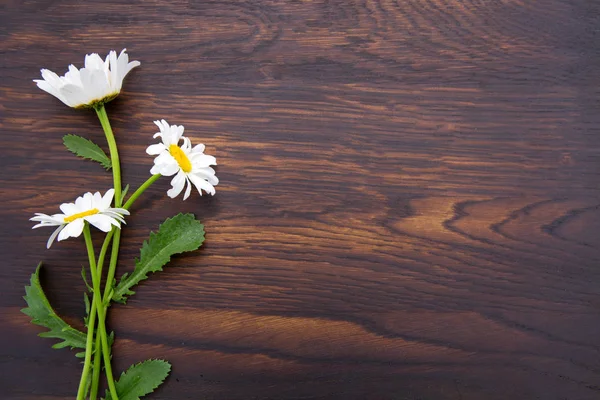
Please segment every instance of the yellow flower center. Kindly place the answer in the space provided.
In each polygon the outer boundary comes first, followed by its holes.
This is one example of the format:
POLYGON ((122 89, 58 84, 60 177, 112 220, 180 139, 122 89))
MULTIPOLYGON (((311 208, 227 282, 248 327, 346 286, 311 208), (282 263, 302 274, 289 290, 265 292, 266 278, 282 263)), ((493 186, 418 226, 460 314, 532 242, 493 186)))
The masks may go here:
POLYGON ((171 144, 169 147, 169 152, 177 162, 180 167, 184 172, 188 173, 192 171, 192 165, 189 159, 182 149, 176 144, 171 144))
POLYGON ((89 210, 75 214, 72 215, 64 218, 64 222, 66 223, 70 223, 76 220, 76 219, 81 218, 99 213, 99 209, 94 208, 94 209, 89 210))

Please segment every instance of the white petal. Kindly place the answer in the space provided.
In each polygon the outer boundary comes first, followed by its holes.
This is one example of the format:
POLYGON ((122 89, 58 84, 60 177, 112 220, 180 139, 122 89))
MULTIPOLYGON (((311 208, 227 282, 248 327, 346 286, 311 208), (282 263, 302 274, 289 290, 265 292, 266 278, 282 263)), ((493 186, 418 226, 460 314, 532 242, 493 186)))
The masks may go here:
POLYGON ((100 70, 94 70, 90 76, 90 80, 89 87, 84 86, 84 88, 89 95, 88 105, 93 101, 101 100, 106 97, 110 95, 114 92, 111 88, 106 75, 104 71, 100 70))
POLYGON ((129 72, 134 68, 140 65, 140 61, 135 61, 129 62, 129 58, 127 52, 126 54, 126 49, 123 49, 119 55, 118 62, 118 69, 121 82, 129 72))
POLYGON ((113 50, 111 50, 108 55, 109 65, 109 75, 108 73, 109 81, 109 85, 112 90, 120 91, 122 83, 122 79, 119 75, 119 71, 116 52, 113 50))
POLYGON ((40 224, 36 225, 33 229, 39 226, 47 226, 58 225, 62 224, 62 220, 64 216, 62 214, 58 214, 58 219, 56 215, 50 216, 45 214, 37 213, 36 213, 34 217, 30 218, 30 221, 36 222, 40 222, 40 224))
POLYGON ((64 229, 59 233, 57 241, 61 241, 70 237, 76 237, 80 236, 83 230, 84 226, 84 220, 81 218, 79 218, 74 221, 66 225, 64 229))
POLYGON ((93 200, 93 195, 91 192, 87 192, 82 196, 83 198, 83 203, 82 201, 83 206, 83 210, 90 210, 94 208, 93 205, 94 205, 93 200))
POLYGON ((110 208, 114 195, 114 190, 115 189, 111 188, 105 194, 102 199, 101 205, 103 210, 110 208))
POLYGON ((66 104, 72 107, 76 107, 86 105, 88 104, 89 98, 87 94, 82 87, 72 84, 66 84, 59 89, 59 93, 64 99, 66 104))
POLYGON ((106 211, 112 212, 124 215, 130 215, 130 213, 127 209, 121 208, 108 208, 106 211))
MULTIPOLYGON (((173 125, 172 128, 172 129, 174 132, 175 136, 177 139, 178 142, 179 140, 179 139, 183 138, 184 128, 185 130, 184 126, 181 125, 177 126, 173 125)), ((184 140, 187 139, 189 143, 189 140, 190 139, 184 138, 184 140)))
POLYGON ((48 250, 51 246, 57 235, 64 229, 65 225, 61 225, 52 233, 47 242, 47 248, 48 250))
POLYGON ((90 105, 107 97, 118 95, 121 88, 123 79, 130 70, 140 65, 139 61, 129 62, 129 58, 124 49, 117 59, 116 51, 111 51, 104 61, 97 53, 85 55, 84 68, 78 69, 71 64, 66 74, 62 77, 46 69, 41 70, 43 80, 34 80, 39 88, 58 98, 64 103, 71 107, 90 105))
POLYGON ((92 208, 101 209, 103 209, 102 204, 102 200, 103 198, 100 192, 96 192, 93 194, 92 201, 92 208))
POLYGON ((85 56, 85 68, 95 70, 102 70, 104 66, 104 62, 100 56, 96 53, 92 53, 85 56))
POLYGON ((205 190, 209 194, 213 195, 215 194, 215 190, 213 186, 205 180, 198 176, 193 174, 189 174, 188 177, 196 187, 201 195, 202 195, 201 190, 205 190))
POLYGON ((58 75, 52 71, 47 69, 41 69, 41 74, 43 79, 51 85, 55 87, 59 86, 61 85, 61 81, 58 75))
POLYGON ((64 77, 68 82, 78 86, 82 86, 80 71, 73 65, 69 65, 69 71, 66 73, 64 77))
POLYGON ((108 216, 101 214, 94 214, 96 215, 87 216, 83 218, 88 222, 100 230, 104 232, 109 232, 114 224, 119 227, 119 223, 112 218, 108 216))
POLYGON ((193 147, 195 148, 192 149, 192 153, 203 153, 205 149, 205 145, 203 144, 199 144, 193 147))
POLYGON ((165 152, 162 152, 155 158, 154 163, 157 164, 177 164, 177 162, 168 151, 163 151, 165 152))
POLYGON ((216 160, 217 159, 213 156, 208 155, 204 154, 192 154, 193 164, 196 166, 201 168, 210 166, 211 165, 217 165, 216 160))
POLYGON ((178 196, 181 192, 183 188, 186 181, 185 176, 185 174, 181 171, 171 180, 172 189, 168 190, 167 194, 168 194, 169 197, 174 198, 178 196))
POLYGON ((189 197, 191 193, 192 185, 189 179, 186 179, 187 186, 186 189, 183 199, 184 201, 189 197))
POLYGON ((167 164, 163 164, 162 168, 161 169, 161 174, 164 176, 170 176, 180 171, 180 166, 176 163, 171 163, 167 164))
POLYGON ((159 144, 154 144, 149 146, 146 150, 146 153, 150 155, 157 155, 161 153, 162 152, 167 150, 165 145, 162 143, 157 143, 159 144))
POLYGON ((152 175, 160 174, 160 167, 156 165, 155 165, 151 168, 150 173, 152 175))
POLYGON ((194 168, 192 172, 192 173, 200 178, 207 180, 210 184, 215 185, 217 185, 219 182, 218 178, 215 175, 215 171, 213 168, 209 167, 204 167, 206 168, 194 168))
POLYGON ((182 150, 187 154, 185 155, 189 155, 192 149, 191 148, 191 142, 189 138, 185 137, 181 137, 182 140, 183 138, 183 145, 181 146, 182 150))
POLYGON ((59 207, 62 212, 67 215, 71 215, 76 213, 79 212, 77 207, 75 204, 71 203, 64 203, 59 206, 59 207))
POLYGON ((161 122, 160 120, 156 120, 152 122, 159 128, 160 132, 156 134, 161 134, 162 132, 162 127, 161 122))
POLYGON ((29 220, 31 221, 40 223, 33 226, 32 229, 36 229, 40 227, 53 226, 58 226, 64 224, 64 214, 56 214, 51 216, 43 214, 37 214, 29 220))

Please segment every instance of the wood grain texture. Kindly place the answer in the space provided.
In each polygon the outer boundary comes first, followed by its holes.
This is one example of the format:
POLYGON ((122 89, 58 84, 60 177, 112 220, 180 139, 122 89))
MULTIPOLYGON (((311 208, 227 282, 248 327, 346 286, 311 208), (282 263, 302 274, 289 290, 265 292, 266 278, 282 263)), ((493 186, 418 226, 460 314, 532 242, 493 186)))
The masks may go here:
POLYGON ((180 211, 194 212, 206 225, 207 239, 201 251, 176 258, 167 271, 144 282, 126 306, 113 306, 109 323, 116 332, 114 362, 117 372, 149 357, 163 357, 175 364, 171 377, 152 399, 600 399, 600 114, 599 109, 600 3, 587 0, 402 0, 97 1, 6 1, 0 8, 1 219, 0 244, 0 390, 2 399, 72 399, 81 367, 70 351, 49 349, 50 340, 36 337, 41 330, 20 313, 24 284, 41 258, 46 262, 43 281, 58 312, 80 327, 82 314, 80 268, 86 259, 80 240, 69 240, 44 250, 48 231, 31 231, 28 219, 34 212, 53 212, 56 206, 90 190, 106 190, 112 179, 96 164, 80 161, 62 148, 61 136, 72 132, 102 143, 102 132, 93 113, 72 110, 34 87, 41 66, 62 73, 71 62, 80 65, 85 53, 125 48, 143 64, 127 78, 122 95, 107 107, 122 153, 124 181, 135 187, 147 178, 152 159, 143 152, 155 131, 154 118, 185 125, 187 134, 217 157, 220 182, 215 198, 193 196, 185 203, 165 197, 168 180, 159 181, 140 202, 125 231, 119 274, 129 269, 142 241, 163 219, 180 211))

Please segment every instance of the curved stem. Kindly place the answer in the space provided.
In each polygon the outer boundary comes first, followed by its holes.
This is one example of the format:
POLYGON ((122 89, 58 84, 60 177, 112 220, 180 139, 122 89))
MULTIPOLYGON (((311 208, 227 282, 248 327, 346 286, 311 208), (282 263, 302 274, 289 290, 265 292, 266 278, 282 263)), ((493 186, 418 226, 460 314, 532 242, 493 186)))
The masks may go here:
POLYGON ((115 207, 120 207, 122 203, 121 193, 122 193, 121 179, 120 162, 116 143, 104 105, 103 104, 95 108, 95 110, 102 126, 109 146, 113 176, 115 195, 114 197, 115 201, 115 207))
POLYGON ((83 232, 90 262, 90 270, 92 277, 93 289, 94 295, 93 297, 95 302, 98 315, 98 329, 101 340, 101 344, 109 390, 113 399, 118 400, 116 389, 112 372, 110 356, 110 349, 108 345, 105 323, 105 310, 103 302, 101 298, 100 283, 100 277, 96 265, 92 241, 88 223, 86 221, 83 232))
MULTIPOLYGON (((102 356, 100 351, 96 351, 94 355, 93 367, 92 370, 93 374, 92 379, 90 396, 90 400, 95 400, 97 396, 98 392, 101 368, 101 362, 102 356)), ((113 228, 106 236, 99 254, 97 265, 98 275, 101 276, 102 272, 103 264, 109 245, 114 233, 115 229, 113 228)), ((96 335, 95 344, 95 349, 99 349, 101 345, 101 340, 99 335, 96 335)), ((95 304, 92 305, 95 307, 95 304)))
POLYGON ((144 182, 129 198, 123 207, 123 208, 128 209, 143 192, 162 176, 161 174, 157 174, 153 175, 144 182))
MULTIPOLYGON (((93 299, 90 311, 88 322, 88 327, 86 341, 86 345, 85 358, 84 365, 78 389, 77 400, 81 400, 85 399, 86 394, 87 390, 87 382, 90 368, 93 345, 93 339, 95 327, 96 307, 96 291, 93 294, 93 299)), ((88 252, 89 255, 89 249, 88 252)))
POLYGON ((112 248, 111 249, 111 256, 109 265, 109 269, 107 274, 107 278, 102 300, 104 304, 108 305, 112 296, 113 282, 116 270, 120 242, 121 230, 116 228, 112 230, 114 231, 112 248))
MULTIPOLYGON (((98 296, 97 301, 101 304, 98 304, 98 323, 101 333, 100 337, 102 348, 107 379, 112 396, 114 400, 118 399, 112 375, 112 370, 110 362, 110 349, 106 340, 105 317, 105 312, 110 301, 110 294, 114 277, 118 255, 119 248, 120 230, 115 231, 113 228, 113 241, 109 271, 102 298, 100 298, 100 282, 98 278, 98 296), (102 329, 104 332, 102 336, 102 329)), ((107 142, 109 147, 113 174, 114 189, 115 191, 114 201, 115 207, 121 207, 122 201, 122 192, 120 163, 118 151, 115 139, 104 105, 103 104, 95 108, 95 109, 105 134, 107 142)), ((106 237, 102 248, 105 255, 107 247, 111 240, 110 233, 106 237)), ((100 361, 95 359, 95 365, 99 365, 100 361)), ((97 390, 97 387, 91 388, 97 390)), ((98 382, 99 378, 94 381, 98 382)), ((101 270, 99 275, 101 278, 101 270)), ((95 369, 99 370, 99 367, 95 369)))
MULTIPOLYGON (((107 308, 110 301, 110 297, 112 294, 112 282, 114 278, 118 256, 118 252, 121 233, 119 229, 113 228, 110 233, 106 236, 99 255, 97 269, 101 277, 102 267, 109 243, 113 238, 113 243, 108 273, 103 295, 103 303, 107 308)), ((160 174, 156 174, 147 179, 129 198, 122 208, 129 209, 140 195, 157 180, 162 176, 160 174)), ((96 398, 98 391, 101 355, 98 351, 94 358, 92 386, 90 397, 92 400, 96 398)), ((95 342, 97 350, 101 345, 101 337, 97 334, 95 342)), ((100 323, 105 323, 104 319, 106 315, 99 317, 100 323)))

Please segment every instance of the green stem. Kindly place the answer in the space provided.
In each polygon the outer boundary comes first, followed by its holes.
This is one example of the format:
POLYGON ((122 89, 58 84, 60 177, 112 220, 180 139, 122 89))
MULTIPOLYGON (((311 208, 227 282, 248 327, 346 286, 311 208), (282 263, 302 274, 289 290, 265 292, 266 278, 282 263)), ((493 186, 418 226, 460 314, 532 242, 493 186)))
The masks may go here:
MULTIPOLYGON (((96 351, 94 355, 94 359, 92 371, 93 371, 92 383, 90 395, 90 400, 95 400, 97 396, 99 387, 100 376, 101 368, 101 362, 102 356, 100 351, 96 351)), ((103 263, 112 237, 115 231, 114 227, 106 236, 99 255, 97 264, 98 276, 102 276, 103 263)), ((95 344, 95 349, 99 349, 101 345, 101 340, 99 335, 96 335, 95 344)), ((106 302, 103 303, 108 306, 106 302)))
POLYGON ((111 255, 105 288, 104 287, 103 302, 107 307, 109 304, 113 289, 113 282, 116 270, 120 242, 121 230, 114 228, 113 242, 111 250, 111 255))
POLYGON ((116 142, 114 136, 104 105, 103 104, 95 108, 95 110, 102 126, 109 146, 113 176, 115 195, 114 197, 115 201, 115 207, 120 207, 122 203, 121 192, 122 194, 120 163, 116 142))
MULTIPOLYGON (((110 349, 107 342, 105 325, 106 311, 110 303, 118 258, 121 230, 113 229, 106 237, 99 256, 96 280, 98 284, 94 283, 94 294, 100 290, 100 279, 102 272, 102 266, 112 234, 112 246, 108 274, 102 298, 95 297, 95 303, 98 310, 98 322, 100 334, 96 338, 96 349, 102 348, 108 383, 113 399, 118 400, 114 386, 110 361, 110 349)), ((122 197, 121 184, 120 162, 116 143, 104 105, 100 105, 95 109, 105 134, 109 147, 112 166, 115 195, 114 199, 115 207, 121 207, 123 201, 122 197)), ((158 174, 152 176, 137 189, 130 197, 124 207, 128 209, 142 193, 162 175, 158 174)), ((95 399, 98 389, 100 369, 100 357, 98 352, 94 359, 94 364, 91 399, 95 399)), ((89 228, 86 223, 86 228, 89 235, 89 228)), ((92 278, 94 282, 94 273, 92 278)))
POLYGON ((110 356, 110 350, 108 343, 105 322, 105 308, 101 298, 100 283, 100 277, 96 265, 94 251, 88 223, 86 222, 83 230, 89 261, 90 259, 90 271, 92 276, 93 290, 94 294, 93 298, 95 303, 98 315, 98 329, 101 340, 101 344, 109 390, 113 399, 118 400, 116 389, 112 372, 110 356))
POLYGON ((93 345, 93 339, 95 326, 96 308, 96 291, 93 294, 93 299, 88 320, 88 327, 86 341, 86 345, 85 358, 84 365, 78 389, 77 400, 81 400, 85 399, 86 394, 87 390, 87 382, 90 368, 93 345))
MULTIPOLYGON (((113 241, 111 256, 107 277, 106 284, 103 295, 103 303, 108 307, 112 293, 112 287, 115 274, 118 257, 118 251, 119 249, 121 230, 113 228, 113 230, 107 235, 103 244, 101 253, 100 254, 102 261, 109 243, 112 235, 113 241)), ((123 208, 127 209, 132 206, 136 199, 162 175, 157 174, 152 176, 143 183, 130 197, 123 208)))
MULTIPOLYGON (((112 295, 112 284, 116 270, 121 230, 113 228, 106 237, 102 246, 98 261, 98 270, 100 275, 103 263, 111 237, 113 240, 113 245, 107 278, 103 296, 103 303, 107 308, 110 303, 110 298, 112 295)), ((152 176, 139 187, 130 197, 123 208, 127 209, 132 206, 136 199, 162 175, 157 174, 152 176)), ((97 395, 100 371, 100 362, 101 358, 99 353, 96 353, 94 360, 92 388, 90 399, 94 400, 97 395)), ((96 349, 101 347, 100 336, 96 336, 96 349)))
POLYGON ((163 175, 160 174, 157 174, 153 175, 144 182, 129 198, 123 207, 123 208, 128 209, 135 201, 141 194, 157 180, 163 175))
MULTIPOLYGON (((106 374, 113 399, 117 400, 116 394, 110 361, 110 349, 106 341, 105 322, 105 312, 110 302, 110 294, 112 291, 112 282, 114 278, 119 248, 120 230, 113 229, 113 242, 108 275, 102 299, 97 299, 103 303, 99 306, 103 311, 98 313, 99 327, 104 328, 104 337, 101 337, 106 374)), ((104 105, 103 104, 95 108, 95 109, 105 134, 107 142, 109 147, 112 167, 115 194, 114 199, 115 207, 120 207, 122 203, 122 192, 120 163, 118 151, 115 139, 104 105)), ((97 385, 91 389, 97 391, 99 369, 100 360, 95 360, 95 377, 94 383, 97 385)), ((105 254, 111 239, 110 234, 106 236, 102 249, 105 251, 101 255, 105 254)), ((98 291, 100 283, 98 280, 98 291)))
MULTIPOLYGON (((113 228, 110 233, 106 236, 100 253, 98 265, 100 274, 103 260, 106 254, 109 243, 113 238, 113 245, 111 253, 111 257, 109 267, 106 283, 102 300, 105 309, 107 309, 110 303, 110 298, 112 295, 113 280, 115 275, 121 231, 117 228, 113 228)), ((94 360, 92 388, 90 399, 94 400, 97 395, 99 382, 101 357, 99 353, 96 353, 94 360)), ((99 324, 105 324, 106 313, 102 316, 99 315, 99 324)), ((97 334, 96 341, 96 348, 101 347, 100 338, 97 334)))

